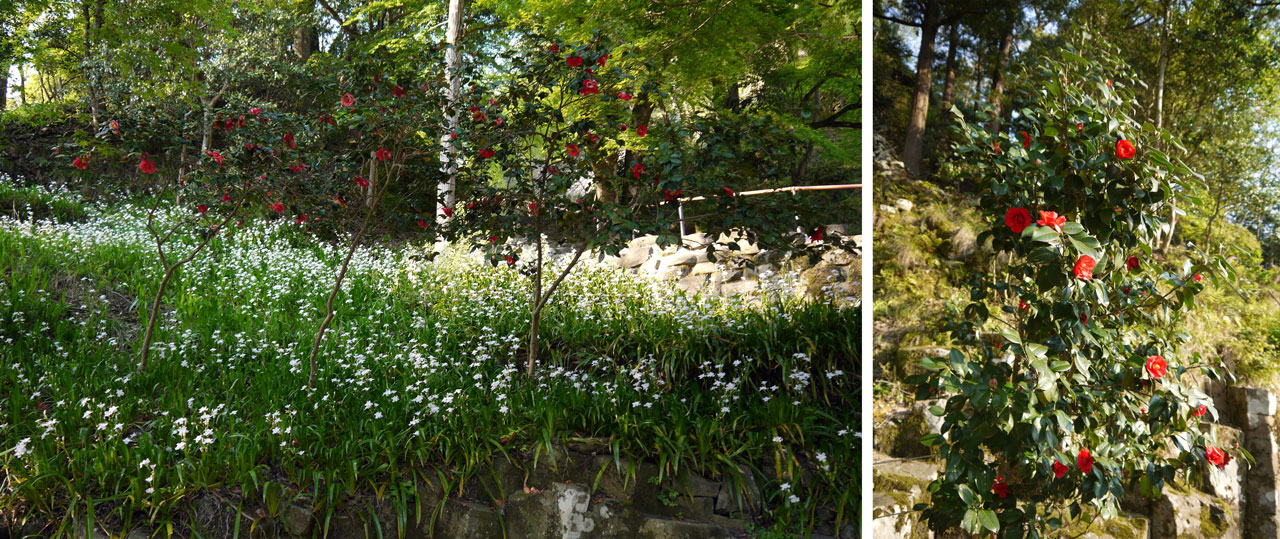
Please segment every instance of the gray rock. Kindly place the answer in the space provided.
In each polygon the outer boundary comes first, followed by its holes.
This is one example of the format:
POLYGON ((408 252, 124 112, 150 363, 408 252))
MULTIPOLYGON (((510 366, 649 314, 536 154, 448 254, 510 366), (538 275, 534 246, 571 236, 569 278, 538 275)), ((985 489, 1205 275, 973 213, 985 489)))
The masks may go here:
POLYGON ((313 511, 309 508, 290 504, 283 512, 281 520, 284 528, 287 533, 296 536, 310 536, 314 525, 313 511))
POLYGON ((755 280, 739 280, 721 284, 719 288, 719 293, 724 296, 733 296, 751 293, 759 289, 759 282, 755 280))
POLYGON ((711 523, 672 520, 657 518, 645 519, 639 530, 640 536, 649 539, 703 539, 725 537, 732 537, 728 530, 711 523))
POLYGON ((896 207, 882 204, 878 206, 878 210, 883 213, 891 215, 899 213, 896 207))
POLYGON ((904 198, 900 198, 895 200, 894 206, 899 210, 903 212, 908 212, 912 210, 914 206, 914 203, 904 198))
POLYGON ((634 239, 629 242, 628 247, 633 250, 640 249, 656 245, 657 236, 647 235, 645 236, 641 236, 634 239))
POLYGON ((682 266, 693 266, 708 259, 705 251, 694 251, 682 249, 674 253, 661 258, 659 269, 682 266))
POLYGON ((830 264, 840 266, 846 266, 855 263, 856 260, 852 254, 842 249, 834 249, 822 254, 822 260, 830 264))
POLYGON ((657 250, 655 246, 646 246, 635 248, 629 247, 621 252, 618 261, 618 265, 627 269, 635 268, 640 266, 650 259, 657 250))
POLYGON ((682 278, 677 282, 677 287, 686 292, 692 293, 698 291, 708 282, 708 278, 706 274, 694 274, 682 278))
POLYGON ((714 273, 718 270, 717 264, 709 261, 700 262, 693 266, 691 273, 693 275, 708 275, 714 273))

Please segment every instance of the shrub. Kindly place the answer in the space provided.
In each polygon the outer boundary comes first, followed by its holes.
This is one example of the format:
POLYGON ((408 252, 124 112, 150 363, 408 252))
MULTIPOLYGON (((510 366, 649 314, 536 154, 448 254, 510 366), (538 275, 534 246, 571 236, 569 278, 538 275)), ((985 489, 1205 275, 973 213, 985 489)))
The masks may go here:
POLYGON ((1092 509, 1105 518, 1117 516, 1126 487, 1153 497, 1180 472, 1224 463, 1231 458, 1197 427, 1203 416, 1217 417, 1210 399, 1196 387, 1197 376, 1219 377, 1219 368, 1197 354, 1183 354, 1183 319, 1209 278, 1234 279, 1227 259, 1195 253, 1180 267, 1164 267, 1151 257, 1154 234, 1179 182, 1196 182, 1196 174, 1158 148, 1182 149, 1168 135, 1136 121, 1134 95, 1124 81, 1133 75, 1095 37, 1085 34, 1077 41, 1091 45, 1065 46, 1057 56, 1042 58, 1028 74, 1033 92, 1020 98, 1008 133, 991 133, 971 124, 957 112, 955 156, 977 180, 988 225, 976 238, 1010 259, 1008 266, 972 272, 967 282, 970 304, 954 311, 946 326, 958 343, 946 359, 922 359, 926 373, 911 378, 920 399, 945 396, 946 402, 930 411, 943 418, 942 434, 924 436, 923 443, 937 448, 946 471, 930 485, 931 503, 921 507, 931 528, 997 532, 1006 537, 1037 536, 1042 529, 1057 529, 1092 509))

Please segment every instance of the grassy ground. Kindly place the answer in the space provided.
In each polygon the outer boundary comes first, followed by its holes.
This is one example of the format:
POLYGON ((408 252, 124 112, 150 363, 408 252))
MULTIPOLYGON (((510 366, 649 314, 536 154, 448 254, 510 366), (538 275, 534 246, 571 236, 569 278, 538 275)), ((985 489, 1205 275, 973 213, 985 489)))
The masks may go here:
POLYGON ((169 284, 150 367, 138 373, 136 341, 160 272, 138 204, 86 205, 67 195, 0 184, 0 196, 44 201, 55 210, 0 217, 0 511, 68 526, 89 519, 162 528, 176 521, 185 501, 207 489, 259 492, 270 482, 290 498, 305 495, 323 514, 356 492, 409 496, 415 475, 443 466, 466 478, 484 463, 511 452, 542 452, 575 436, 602 439, 619 455, 658 462, 667 474, 689 469, 712 477, 743 463, 768 478, 762 490, 770 508, 765 521, 778 529, 802 530, 819 508, 856 516, 859 432, 857 408, 858 307, 798 299, 784 281, 762 302, 683 295, 667 284, 632 277, 606 264, 585 264, 571 274, 542 322, 550 359, 529 379, 520 372, 528 321, 526 268, 491 267, 463 253, 451 251, 432 261, 415 245, 359 249, 338 301, 338 314, 321 350, 317 388, 307 390, 307 354, 344 246, 318 241, 297 224, 252 221, 221 234, 169 284))

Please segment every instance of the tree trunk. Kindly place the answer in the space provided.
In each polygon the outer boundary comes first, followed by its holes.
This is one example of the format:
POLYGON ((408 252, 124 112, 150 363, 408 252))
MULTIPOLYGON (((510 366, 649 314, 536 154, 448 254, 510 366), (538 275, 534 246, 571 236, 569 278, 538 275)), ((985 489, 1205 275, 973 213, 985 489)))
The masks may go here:
POLYGON ((1160 130, 1163 126, 1163 111, 1164 93, 1168 51, 1168 24, 1169 0, 1161 0, 1163 14, 1161 26, 1160 51, 1158 66, 1158 73, 1156 89, 1156 128, 1160 130))
POLYGON ((315 9, 315 0, 296 0, 295 7, 297 14, 306 21, 294 31, 294 42, 293 47, 295 55, 302 61, 306 61, 318 48, 318 33, 314 25, 310 21, 315 9))
POLYGON ((8 82, 8 78, 9 62, 6 60, 0 60, 0 111, 7 110, 8 82))
POLYGON ((992 87, 990 99, 993 112, 989 127, 993 133, 999 134, 1003 117, 1003 97, 1005 86, 1004 71, 1007 65, 1013 42, 1013 27, 1012 22, 1007 31, 1002 36, 993 71, 992 80, 992 87))
POLYGON ((25 68, 25 63, 20 61, 18 65, 19 75, 19 84, 20 82, 19 90, 20 106, 24 106, 27 105, 25 68))
POLYGON ((82 0, 82 13, 84 21, 84 30, 83 43, 84 49, 82 58, 85 78, 86 94, 88 96, 91 119, 94 125, 98 125, 99 107, 95 81, 96 77, 96 70, 92 65, 93 51, 92 47, 93 25, 90 8, 90 0, 82 0))
POLYGON ((461 58, 457 46, 462 31, 464 0, 449 0, 449 6, 446 37, 447 47, 445 52, 446 58, 445 72, 448 83, 446 116, 447 132, 444 136, 445 146, 446 170, 449 174, 447 181, 437 184, 437 195, 441 202, 436 212, 437 223, 443 224, 447 218, 443 209, 454 206, 456 196, 458 149, 452 138, 452 133, 456 132, 459 114, 459 104, 461 77, 459 72, 461 58))
POLYGON ((932 66, 934 58, 935 41, 940 19, 940 0, 927 0, 924 16, 922 20, 920 47, 917 58, 917 75, 906 138, 903 144, 902 158, 908 174, 918 177, 922 174, 923 142, 926 126, 932 82, 932 66))
MULTIPOLYGON (((1169 0, 1162 0, 1162 14, 1160 48, 1160 54, 1158 64, 1158 74, 1156 88, 1156 130, 1162 129, 1164 117, 1164 95, 1168 56, 1168 38, 1169 0)), ((1171 204, 1170 222, 1167 235, 1158 246, 1160 252, 1166 251, 1171 245, 1177 222, 1177 204, 1175 196, 1171 204)))
POLYGON ((959 29, 960 23, 957 22, 951 25, 949 33, 949 46, 946 61, 946 66, 945 79, 942 100, 942 107, 944 111, 949 110, 953 104, 956 74, 956 58, 959 47, 959 29))

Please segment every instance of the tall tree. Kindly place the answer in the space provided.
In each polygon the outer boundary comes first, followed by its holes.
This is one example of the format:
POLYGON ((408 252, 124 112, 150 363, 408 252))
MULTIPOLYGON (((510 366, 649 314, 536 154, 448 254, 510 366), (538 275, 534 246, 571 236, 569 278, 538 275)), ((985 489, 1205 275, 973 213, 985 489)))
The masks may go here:
POLYGON ((901 156, 907 172, 913 176, 920 176, 923 172, 923 146, 928 117, 929 105, 933 83, 933 69, 936 36, 940 27, 955 24, 967 11, 954 6, 944 14, 944 0, 923 0, 923 4, 917 4, 916 21, 890 14, 876 13, 875 17, 920 29, 920 44, 916 59, 916 76, 911 102, 909 119, 901 156))
MULTIPOLYGON (((445 53, 446 61, 445 72, 448 86, 445 116, 447 124, 447 133, 456 132, 459 114, 459 95, 461 87, 460 62, 461 56, 458 50, 458 42, 462 31, 464 2, 460 0, 450 0, 447 18, 446 46, 445 53)), ((437 191, 441 204, 436 211, 437 223, 442 224, 450 217, 444 212, 453 206, 457 183, 457 160, 460 155, 451 135, 446 135, 444 139, 445 143, 444 156, 445 166, 449 175, 447 181, 437 185, 437 191)))

